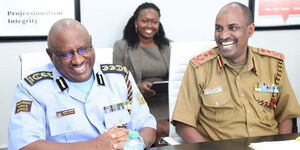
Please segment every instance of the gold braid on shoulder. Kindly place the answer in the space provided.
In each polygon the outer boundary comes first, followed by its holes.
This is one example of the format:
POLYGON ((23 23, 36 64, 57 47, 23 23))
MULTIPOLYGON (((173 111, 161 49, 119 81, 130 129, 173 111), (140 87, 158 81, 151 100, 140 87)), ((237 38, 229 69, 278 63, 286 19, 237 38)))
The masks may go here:
POLYGON ((133 91, 131 82, 130 82, 128 74, 123 74, 127 87, 127 100, 126 104, 128 105, 126 105, 128 112, 129 110, 129 114, 131 113, 132 97, 133 91))

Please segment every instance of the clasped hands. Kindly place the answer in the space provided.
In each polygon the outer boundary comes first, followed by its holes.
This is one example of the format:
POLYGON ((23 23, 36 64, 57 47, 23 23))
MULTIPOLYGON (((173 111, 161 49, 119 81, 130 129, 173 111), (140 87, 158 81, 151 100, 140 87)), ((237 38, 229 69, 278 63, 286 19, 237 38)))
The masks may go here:
POLYGON ((128 139, 128 137, 129 129, 113 127, 113 128, 106 130, 105 133, 99 136, 92 141, 96 142, 97 148, 95 149, 113 150, 118 150, 123 149, 125 143, 128 139))

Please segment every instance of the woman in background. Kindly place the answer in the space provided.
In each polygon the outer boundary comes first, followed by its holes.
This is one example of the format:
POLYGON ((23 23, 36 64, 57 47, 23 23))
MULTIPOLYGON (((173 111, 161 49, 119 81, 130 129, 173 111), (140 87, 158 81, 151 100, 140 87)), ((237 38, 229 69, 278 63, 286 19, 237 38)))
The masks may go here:
POLYGON ((154 81, 167 81, 168 79, 170 55, 170 40, 165 37, 165 33, 162 25, 160 21, 160 10, 154 3, 142 3, 135 11, 133 16, 129 20, 124 28, 122 40, 116 41, 113 48, 113 63, 123 65, 127 67, 133 75, 138 86, 141 92, 145 97, 150 109, 150 112, 156 117, 158 125, 157 126, 157 139, 163 136, 168 136, 169 129, 168 116, 168 97, 167 93, 163 95, 157 95, 155 91, 151 89, 154 81))

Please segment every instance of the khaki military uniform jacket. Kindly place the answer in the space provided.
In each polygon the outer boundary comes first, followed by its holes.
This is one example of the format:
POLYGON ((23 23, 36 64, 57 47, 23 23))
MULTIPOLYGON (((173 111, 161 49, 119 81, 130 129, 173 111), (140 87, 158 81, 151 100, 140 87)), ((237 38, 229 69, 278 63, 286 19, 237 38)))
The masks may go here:
POLYGON ((268 50, 251 47, 249 45, 246 63, 238 74, 230 65, 227 60, 221 56, 218 48, 214 48, 197 56, 190 60, 184 76, 178 96, 172 119, 189 125, 196 128, 203 137, 212 140, 218 140, 245 137, 261 136, 278 134, 278 123, 287 119, 300 116, 300 108, 295 95, 289 82, 288 77, 283 62, 284 56, 280 53, 268 50))

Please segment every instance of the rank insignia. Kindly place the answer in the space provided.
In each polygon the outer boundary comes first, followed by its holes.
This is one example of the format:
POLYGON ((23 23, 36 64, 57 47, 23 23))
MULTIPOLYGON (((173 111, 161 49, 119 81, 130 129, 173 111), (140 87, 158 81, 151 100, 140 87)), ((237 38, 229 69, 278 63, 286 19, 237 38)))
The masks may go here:
POLYGON ((128 71, 126 67, 121 65, 109 64, 101 64, 100 67, 103 73, 121 73, 128 74, 128 71))
POLYGON ((100 85, 105 85, 104 80, 102 74, 100 74, 99 72, 97 73, 96 74, 97 83, 100 85))
POLYGON ((31 74, 24 78, 25 81, 31 86, 32 86, 36 83, 42 80, 47 79, 52 79, 53 77, 53 76, 52 72, 42 71, 38 72, 36 72, 32 74, 31 74))
POLYGON ((73 114, 75 114, 75 109, 73 108, 71 109, 64 110, 62 111, 56 112, 56 115, 58 118, 61 117, 73 114))
POLYGON ((217 54, 214 50, 211 50, 204 52, 200 54, 199 55, 192 58, 191 61, 192 62, 196 65, 199 66, 201 64, 202 64, 207 61, 213 59, 211 58, 215 58, 217 55, 217 54))
POLYGON ((261 54, 274 57, 279 59, 284 60, 285 58, 285 56, 281 53, 269 50, 265 49, 260 49, 259 52, 261 54))
POLYGON ((146 104, 146 102, 142 94, 140 92, 138 95, 137 93, 137 98, 141 105, 142 104, 146 104))
POLYGON ((16 114, 20 112, 31 112, 32 101, 28 100, 22 100, 16 103, 15 115, 16 114))
POLYGON ((68 88, 68 86, 63 77, 58 77, 56 80, 56 81, 58 85, 61 90, 62 91, 63 91, 68 88))

